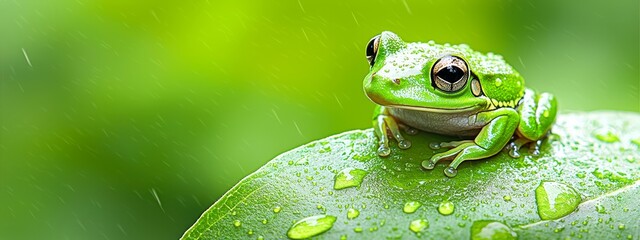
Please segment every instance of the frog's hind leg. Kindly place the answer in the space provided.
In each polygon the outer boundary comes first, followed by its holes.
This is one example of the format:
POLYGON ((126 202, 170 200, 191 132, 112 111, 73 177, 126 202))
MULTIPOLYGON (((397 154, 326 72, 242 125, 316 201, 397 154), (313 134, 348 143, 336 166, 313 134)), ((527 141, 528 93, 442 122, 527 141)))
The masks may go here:
POLYGON ((476 160, 490 157, 498 153, 507 143, 517 128, 518 118, 518 114, 514 109, 508 108, 497 109, 497 110, 479 113, 476 119, 477 123, 486 124, 472 142, 466 142, 461 144, 456 147, 445 152, 434 155, 431 159, 423 162, 422 166, 427 169, 432 169, 438 161, 456 156, 454 159, 444 171, 445 175, 449 177, 454 177, 457 173, 457 167, 463 162, 469 160, 476 160))
POLYGON ((435 166, 440 160, 449 159, 455 156, 468 147, 474 146, 476 144, 471 140, 467 140, 463 141, 456 141, 456 143, 460 143, 460 144, 449 150, 445 152, 439 153, 432 156, 431 160, 423 161, 422 163, 422 167, 429 170, 430 170, 436 167, 435 166))
POLYGON ((468 147, 463 149, 449 165, 444 171, 445 175, 449 177, 453 177, 457 175, 457 168, 463 161, 472 160, 476 160, 486 158, 495 154, 500 151, 501 148, 494 148, 486 149, 480 146, 474 144, 474 145, 468 147))
POLYGON ((473 140, 462 140, 460 141, 441 142, 439 143, 432 143, 428 146, 432 149, 436 150, 442 148, 455 148, 463 144, 468 143, 473 143, 473 140))

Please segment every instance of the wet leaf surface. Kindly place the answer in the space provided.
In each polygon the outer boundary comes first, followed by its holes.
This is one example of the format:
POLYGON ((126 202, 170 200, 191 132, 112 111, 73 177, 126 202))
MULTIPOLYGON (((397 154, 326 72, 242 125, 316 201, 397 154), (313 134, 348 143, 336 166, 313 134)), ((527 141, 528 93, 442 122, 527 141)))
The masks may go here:
POLYGON ((240 182, 213 205, 184 235, 183 239, 284 239, 295 224, 319 216, 332 216, 331 226, 318 224, 323 229, 313 229, 315 223, 307 222, 305 226, 315 233, 307 236, 320 239, 406 238, 443 239, 469 239, 475 226, 474 236, 500 236, 513 233, 522 238, 563 238, 567 237, 638 238, 640 217, 637 201, 640 191, 640 146, 634 141, 640 137, 640 113, 595 112, 591 113, 569 113, 560 115, 551 137, 543 142, 540 156, 532 156, 526 153, 516 160, 503 152, 489 159, 465 162, 458 168, 458 176, 451 178, 444 176, 445 163, 438 164, 434 170, 423 170, 419 163, 442 150, 432 150, 427 146, 434 142, 455 140, 459 138, 423 133, 406 137, 414 143, 408 151, 393 147, 391 156, 383 158, 377 156, 375 138, 371 129, 351 131, 313 142, 282 154, 240 182), (336 180, 341 181, 354 178, 359 183, 336 189, 336 180), (571 208, 567 214, 549 214, 550 207, 571 208), (602 140, 601 132, 612 133, 614 128, 617 141, 602 140), (543 199, 546 206, 539 206, 536 198, 543 199), (345 175, 345 169, 358 173, 345 175), (562 203, 569 200, 579 202, 577 208, 573 202, 562 203), (495 229, 486 226, 501 226, 495 229), (408 205, 411 211, 405 211, 408 205))

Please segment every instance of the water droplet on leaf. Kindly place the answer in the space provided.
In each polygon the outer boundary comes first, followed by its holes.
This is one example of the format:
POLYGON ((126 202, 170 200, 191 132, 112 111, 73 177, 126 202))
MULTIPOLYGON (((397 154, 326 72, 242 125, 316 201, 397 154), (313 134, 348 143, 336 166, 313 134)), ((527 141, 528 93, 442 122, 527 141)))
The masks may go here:
POLYGON ((338 190, 351 187, 359 187, 362 182, 364 178, 368 172, 364 170, 360 169, 350 168, 346 168, 341 171, 335 176, 334 189, 338 190))
POLYGON ((604 142, 611 143, 619 141, 619 139, 617 135, 613 129, 605 128, 604 129, 600 129, 594 132, 594 136, 599 140, 604 142))
POLYGON ((449 215, 453 213, 455 208, 455 206, 452 202, 446 201, 440 204, 438 208, 438 212, 443 215, 449 215))
POLYGON ((278 213, 283 209, 279 206, 276 206, 273 210, 274 213, 278 213))
POLYGON ((605 207, 601 205, 596 205, 595 207, 597 212, 602 214, 607 213, 605 207))
POLYGON ((287 236, 292 239, 303 239, 313 237, 325 232, 332 228, 333 225, 336 220, 336 217, 328 215, 317 215, 302 219, 292 225, 292 227, 287 231, 287 236))
POLYGON ((581 198, 577 191, 565 184, 554 182, 541 182, 539 186, 535 189, 537 207, 539 216, 544 220, 558 219, 559 218, 565 216, 574 211, 581 201, 581 198))
POLYGON ((406 213, 414 213, 421 205, 421 203, 415 201, 411 201, 404 204, 403 211, 406 213))
POLYGON ((511 239, 517 239, 517 234, 508 226, 500 222, 494 221, 483 220, 481 221, 477 221, 473 222, 471 229, 471 234, 470 238, 473 240, 483 240, 502 239, 506 240, 511 239))
POLYGON ((418 233, 429 227, 429 222, 425 219, 418 219, 411 222, 409 228, 410 230, 416 233, 418 233))
POLYGON ((347 214, 347 218, 350 219, 354 219, 359 216, 360 212, 358 210, 351 208, 349 210, 348 208, 347 214))

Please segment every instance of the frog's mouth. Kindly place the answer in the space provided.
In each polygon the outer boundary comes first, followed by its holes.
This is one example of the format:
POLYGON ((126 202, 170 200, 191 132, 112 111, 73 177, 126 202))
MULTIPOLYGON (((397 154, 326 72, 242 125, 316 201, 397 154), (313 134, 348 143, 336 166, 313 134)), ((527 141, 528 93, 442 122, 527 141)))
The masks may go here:
POLYGON ((486 99, 481 98, 476 102, 468 106, 456 107, 449 107, 444 104, 432 103, 437 106, 431 106, 417 105, 420 103, 408 104, 398 104, 397 101, 392 101, 388 99, 384 98, 379 95, 375 94, 367 93, 366 96, 372 101, 377 104, 385 107, 403 109, 415 111, 427 112, 436 113, 463 113, 468 112, 479 111, 487 107, 491 103, 486 99))
POLYGON ((471 112, 480 109, 481 107, 480 105, 476 105, 472 106, 457 108, 438 108, 430 107, 418 106, 400 105, 390 104, 388 105, 383 105, 386 107, 404 109, 408 110, 425 112, 438 113, 454 113, 471 112))

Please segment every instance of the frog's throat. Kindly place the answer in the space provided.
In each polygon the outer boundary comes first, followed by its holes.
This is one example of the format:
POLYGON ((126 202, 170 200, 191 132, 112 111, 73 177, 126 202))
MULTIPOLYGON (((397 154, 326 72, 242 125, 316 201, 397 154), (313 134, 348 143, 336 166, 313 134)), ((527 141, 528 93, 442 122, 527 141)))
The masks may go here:
POLYGON ((404 109, 416 111, 428 112, 437 113, 453 113, 472 112, 476 111, 482 108, 482 106, 478 105, 471 106, 467 107, 457 108, 435 108, 418 106, 398 105, 386 105, 385 107, 404 109))

